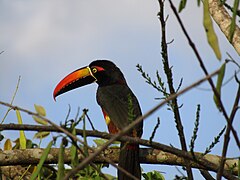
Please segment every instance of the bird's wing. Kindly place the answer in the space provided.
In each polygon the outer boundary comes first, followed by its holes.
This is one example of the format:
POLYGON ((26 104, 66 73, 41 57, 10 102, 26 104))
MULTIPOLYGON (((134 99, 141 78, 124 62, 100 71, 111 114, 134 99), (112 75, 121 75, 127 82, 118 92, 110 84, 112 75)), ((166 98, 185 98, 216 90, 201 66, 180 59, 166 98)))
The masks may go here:
POLYGON ((138 117, 142 115, 140 107, 137 99, 128 86, 124 85, 113 85, 109 86, 99 87, 97 93, 97 99, 98 103, 101 107, 107 114, 110 118, 110 119, 118 129, 122 129, 127 126, 134 120, 138 117))

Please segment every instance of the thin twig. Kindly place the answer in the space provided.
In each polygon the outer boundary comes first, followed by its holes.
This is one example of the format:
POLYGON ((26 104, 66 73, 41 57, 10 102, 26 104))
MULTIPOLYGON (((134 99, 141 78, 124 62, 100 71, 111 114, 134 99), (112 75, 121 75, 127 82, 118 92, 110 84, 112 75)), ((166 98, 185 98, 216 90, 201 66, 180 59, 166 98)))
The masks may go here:
POLYGON ((176 166, 175 165, 176 170, 180 173, 183 178, 186 178, 185 174, 176 166))
MULTIPOLYGON (((194 52, 201 67, 205 75, 208 76, 208 72, 197 50, 195 45, 188 34, 177 11, 175 6, 174 5, 171 0, 169 0, 170 6, 174 13, 181 27, 183 32, 187 39, 190 46, 194 52)), ((213 91, 215 96, 216 96, 218 103, 219 101, 219 106, 222 111, 223 115, 225 118, 229 127, 233 134, 235 140, 238 147, 240 147, 240 142, 236 131, 233 127, 229 120, 229 118, 221 100, 219 93, 217 91, 211 78, 209 78, 208 81, 213 91)))
MULTIPOLYGON (((164 1, 162 0, 158 0, 160 8, 159 17, 160 22, 162 31, 161 42, 161 49, 162 59, 164 67, 164 69, 167 79, 168 85, 170 92, 170 94, 175 94, 176 92, 173 85, 173 76, 171 68, 169 65, 168 54, 168 49, 166 39, 166 22, 164 16, 164 1)), ((174 115, 174 117, 179 138, 181 145, 182 150, 187 151, 187 146, 183 129, 183 126, 181 120, 179 109, 177 98, 176 98, 172 100, 171 105, 174 115)), ((186 167, 188 178, 190 180, 194 179, 193 178, 192 169, 191 171, 191 166, 186 161, 187 166, 186 167)))
MULTIPOLYGON (((10 166, 21 165, 25 166, 30 165, 34 165, 38 163, 44 148, 34 148, 30 149, 23 149, 5 150, 0 153, 0 166, 10 166), (36 156, 36 153, 40 155, 36 156)), ((148 148, 140 148, 140 162, 144 164, 151 164, 160 165, 158 164, 166 165, 185 166, 184 162, 184 158, 175 155, 158 149, 148 148), (159 158, 162 154, 165 158, 163 159, 159 158)), ((120 148, 108 148, 99 156, 94 159, 94 163, 99 164, 107 163, 102 157, 103 153, 106 158, 107 157, 111 158, 114 162, 118 162, 118 158, 120 150, 120 148)), ((60 148, 51 148, 48 158, 45 160, 45 164, 54 164, 58 163, 58 156, 60 148)), ((232 175, 238 175, 237 162, 238 164, 238 158, 237 158, 233 160, 228 160, 226 161, 224 170, 228 171, 230 167, 232 175)), ((212 161, 217 167, 222 156, 220 156, 210 154, 205 157, 207 161, 212 161)), ((64 164, 71 164, 71 148, 65 148, 64 159, 64 164)), ((204 169, 208 171, 214 171, 205 166, 200 165, 191 160, 192 168, 200 169, 204 169)), ((81 153, 78 153, 79 157, 79 162, 84 158, 81 153)), ((196 156, 198 157, 202 154, 199 152, 195 152, 196 156)), ((89 154, 93 153, 89 149, 89 154)))
POLYGON ((194 125, 193 135, 192 135, 189 147, 190 147, 190 151, 193 157, 194 158, 195 158, 194 151, 195 142, 197 138, 197 135, 199 127, 200 111, 200 104, 198 104, 197 107, 196 115, 196 119, 194 125))
MULTIPOLYGON (((218 179, 222 176, 222 172, 224 168, 224 165, 227 152, 230 139, 230 128, 227 124, 227 128, 224 136, 224 141, 222 151, 222 157, 219 168, 217 175, 217 179, 218 179)), ((238 86, 238 89, 234 104, 233 105, 230 117, 230 123, 232 124, 234 118, 237 111, 240 97, 240 83, 238 86)))
MULTIPOLYGON (((44 120, 54 127, 68 136, 74 140, 79 142, 85 146, 87 146, 90 150, 94 151, 94 149, 86 144, 86 143, 78 138, 68 131, 62 127, 59 126, 50 120, 45 117, 40 116, 38 113, 35 113, 28 110, 24 109, 23 108, 11 105, 11 104, 0 101, 0 104, 10 107, 14 110, 18 110, 29 114, 35 116, 44 120)), ((129 174, 126 170, 119 167, 114 164, 110 159, 103 157, 106 161, 114 167, 115 167, 122 172, 129 176, 132 176, 130 177, 134 179, 136 178, 132 175, 129 175, 129 174)), ((84 154, 83 150, 81 153, 84 155, 84 154)), ((93 168, 95 167, 93 164, 93 168)), ((91 162, 90 163, 91 165, 91 162)))
MULTIPOLYGON (((196 158, 194 160, 190 153, 183 153, 181 150, 156 142, 149 143, 151 142, 148 140, 132 138, 133 137, 122 136, 124 137, 119 137, 118 140, 126 142, 135 143, 147 146, 167 152, 175 155, 184 159, 188 159, 194 161, 198 164, 197 168, 204 168, 204 169, 213 171, 217 172, 219 165, 215 163, 215 168, 211 166, 211 162, 210 164, 203 165, 200 162, 200 164, 195 160, 201 158, 202 153, 194 153, 196 154, 196 158)), ((7 124, 2 124, 4 125, 0 125, 0 130, 31 130, 38 131, 38 128, 41 128, 41 126, 29 125, 8 124, 7 124)), ((99 137, 106 139, 110 139, 113 135, 103 132, 95 131, 86 131, 86 135, 90 136, 99 137)), ((59 130, 50 126, 42 126, 47 129, 40 129, 40 131, 52 131, 59 132, 59 130)), ((82 130, 76 130, 77 134, 82 135, 82 130)), ((211 160, 213 159, 207 156, 214 156, 212 155, 206 155, 205 160, 206 158, 206 160, 210 158, 211 160)), ((220 160, 220 156, 218 159, 214 160, 214 162, 218 162, 220 160)), ((226 162, 226 167, 232 166, 226 162)), ((234 159, 230 158, 226 158, 232 161, 234 159)), ((148 162, 142 161, 142 163, 150 163, 148 162)), ((25 161, 20 159, 19 158, 20 162, 25 161)), ((191 163, 192 166, 195 167, 195 165, 191 163)), ((238 160, 238 157, 233 158, 238 160)), ((175 164, 176 165, 184 165, 182 164, 175 164)), ((235 176, 237 173, 237 171, 235 171, 235 176)), ((28 161, 29 164, 33 163, 28 161)), ((156 154, 155 150, 154 152, 153 150, 154 154, 156 154)), ((145 158, 141 159, 145 161, 145 158)), ((147 154, 145 153, 139 153, 142 154, 147 154)), ((4 164, 7 165, 11 165, 9 164, 4 164)), ((175 165, 173 164, 171 164, 171 165, 175 165)), ((205 159, 200 159, 203 160, 205 159)))
MULTIPOLYGON (((77 112, 74 120, 76 124, 77 124, 78 124, 80 120, 78 122, 78 118, 80 113, 80 107, 78 107, 77 110, 77 112), (78 123, 76 123, 76 122, 77 122, 78 123)), ((81 118, 81 117, 80 116, 80 118, 81 118)))
MULTIPOLYGON (((89 163, 105 149, 111 144, 115 141, 120 137, 127 133, 129 131, 134 127, 143 121, 143 119, 145 119, 157 110, 169 101, 173 100, 174 99, 184 93, 188 91, 194 87, 200 84, 211 77, 219 72, 219 69, 212 74, 196 82, 180 91, 176 94, 174 94, 170 96, 160 103, 150 110, 145 114, 143 116, 139 117, 134 121, 126 127, 116 134, 110 139, 100 147, 91 155, 83 160, 74 170, 75 173, 79 171, 78 170, 83 168, 85 165, 89 163)), ((66 180, 69 178, 68 174, 65 178, 65 180, 66 180)))
POLYGON ((68 110, 65 120, 66 123, 69 118, 71 110, 71 107, 69 103, 68 108, 68 110))
MULTIPOLYGON (((20 82, 21 78, 21 76, 19 76, 17 84, 13 95, 10 103, 12 105, 14 100, 19 87, 20 82)), ((2 124, 10 111, 11 111, 11 109, 13 108, 9 107, 2 120, 0 124, 2 124)))
MULTIPOLYGON (((93 160, 93 158, 100 154, 102 150, 106 149, 106 147, 123 135, 123 134, 127 132, 137 124, 141 122, 144 118, 145 119, 161 107, 167 102, 183 94, 202 83, 219 72, 219 69, 208 76, 205 77, 201 79, 187 87, 180 91, 178 93, 171 96, 164 101, 160 103, 149 111, 144 115, 143 116, 138 118, 132 123, 122 131, 117 134, 112 136, 112 138, 99 149, 92 154, 94 155, 92 155, 87 158, 81 163, 80 164, 81 166, 86 164, 93 160)), ((0 101, 0 105, 1 104, 5 106, 12 107, 13 109, 17 109, 26 113, 37 116, 38 117, 51 122, 51 124, 60 131, 63 132, 68 135, 72 138, 82 143, 82 141, 78 138, 74 136, 66 130, 56 125, 49 120, 45 118, 40 116, 36 113, 34 113, 30 111, 16 106, 12 106, 11 104, 0 101)), ((173 151, 173 149, 172 148, 165 145, 162 145, 162 150, 168 152, 174 152, 174 154, 178 154, 183 157, 190 159, 192 159, 192 156, 191 156, 187 153, 180 150, 173 151)), ((198 162, 200 163, 207 167, 209 167, 212 169, 216 171, 217 167, 211 166, 211 163, 207 162, 208 163, 203 163, 206 161, 201 161, 203 162, 198 162)), ((149 144, 149 141, 144 142, 153 148, 157 145, 160 150, 159 143, 155 143, 149 144)), ((224 176, 228 177, 228 178, 232 177, 231 175, 224 171, 224 176)), ((126 141, 130 141, 129 137, 121 137, 129 140, 126 141)), ((135 140, 138 144, 138 140, 135 139, 135 140)))
POLYGON ((150 140, 150 144, 152 142, 158 128, 160 124, 160 119, 158 116, 157 121, 157 122, 155 126, 151 136, 149 140, 150 140))
POLYGON ((86 108, 85 111, 86 109, 85 114, 89 122, 92 129, 92 130, 96 130, 94 127, 94 126, 90 118, 87 113, 88 111, 86 108))
POLYGON ((203 177, 207 180, 214 180, 214 179, 208 171, 200 169, 200 172, 203 177))

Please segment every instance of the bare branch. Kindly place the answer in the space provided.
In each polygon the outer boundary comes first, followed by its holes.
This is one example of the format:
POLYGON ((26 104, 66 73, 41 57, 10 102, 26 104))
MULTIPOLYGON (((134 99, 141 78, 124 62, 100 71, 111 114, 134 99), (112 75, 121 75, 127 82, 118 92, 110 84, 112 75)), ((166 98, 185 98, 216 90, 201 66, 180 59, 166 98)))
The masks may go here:
MULTIPOLYGON (((45 149, 39 148, 32 149, 22 149, 8 150, 0 152, 0 166, 27 165, 33 164, 33 165, 38 163, 44 150, 45 149), (25 154, 24 156, 21 154, 25 154)), ((140 162, 143 164, 156 164, 171 165, 184 166, 185 164, 184 158, 176 156, 176 155, 162 151, 157 149, 145 148, 140 148, 140 162)), ((117 163, 118 161, 120 149, 118 148, 108 148, 101 152, 101 154, 94 159, 94 163, 109 163, 102 157, 111 158, 113 162, 117 163)), ((59 148, 52 148, 44 164, 54 164, 58 163, 59 148)), ((227 172, 231 167, 233 175, 237 175, 238 171, 237 167, 238 159, 234 160, 226 160, 224 168, 227 172)), ((204 157, 205 160, 212 162, 218 167, 221 157, 219 156, 209 154, 204 157)), ((64 163, 66 164, 71 163, 71 152, 70 148, 65 148, 64 163)), ((200 169, 211 170, 205 167, 201 166, 193 161, 190 162, 191 167, 200 169)), ((83 154, 79 153, 79 160, 81 161, 85 158, 83 154)), ((201 153, 195 152, 196 156, 201 156, 201 153)), ((90 156, 93 152, 89 149, 90 156)))
MULTIPOLYGON (((149 111, 144 115, 143 116, 138 118, 132 123, 117 134, 112 136, 112 138, 99 148, 92 154, 88 157, 83 160, 77 167, 75 170, 76 172, 87 164, 88 164, 93 161, 94 158, 98 155, 112 143, 116 140, 118 139, 126 133, 132 128, 145 119, 169 101, 179 96, 202 83, 218 73, 220 71, 218 70, 203 78, 189 86, 180 91, 176 94, 172 95, 169 97, 164 101, 160 103, 149 111)), ((143 142, 148 146, 149 146, 153 147, 158 146, 156 147, 167 152, 172 152, 181 156, 182 157, 192 160, 192 156, 190 155, 186 152, 158 143, 152 142, 150 145, 149 141, 148 141, 140 140, 143 142)), ((34 113, 28 110, 15 106, 13 106, 7 103, 0 101, 0 104, 28 113, 28 114, 37 116, 47 121, 49 121, 53 124, 54 124, 54 127, 68 135, 72 138, 77 141, 82 142, 80 139, 74 136, 66 130, 56 125, 46 118, 40 116, 36 113, 34 113)), ((202 161, 195 161, 197 162, 201 165, 207 167, 212 170, 217 171, 218 167, 217 167, 211 162, 207 162, 200 160, 202 161)), ((225 171, 224 170, 223 175, 228 178, 232 178, 232 175, 225 171)), ((126 140, 130 142, 131 142, 131 138, 127 137, 123 137, 129 140, 126 140)), ((135 139, 136 142, 139 143, 140 139, 135 139)), ((68 176, 66 176, 67 180, 68 176)))
MULTIPOLYGON (((171 0, 169 0, 170 5, 181 27, 183 32, 187 39, 189 43, 189 44, 194 52, 201 67, 205 75, 208 76, 208 72, 199 53, 196 48, 195 44, 194 44, 186 30, 180 17, 177 11, 175 6, 174 5, 171 0)), ((235 130, 230 122, 230 121, 224 106, 222 102, 219 94, 211 78, 209 78, 208 81, 211 87, 213 92, 216 97, 218 102, 219 102, 219 106, 222 111, 224 117, 227 122, 228 126, 229 126, 231 131, 232 131, 233 135, 234 138, 238 147, 240 147, 240 143, 236 130, 235 130)))
MULTIPOLYGON (((207 79, 214 75, 212 74, 211 74, 188 87, 180 91, 176 94, 172 95, 162 102, 153 108, 144 115, 143 116, 138 118, 134 121, 128 126, 123 129, 118 133, 114 135, 113 136, 113 137, 99 148, 90 156, 84 159, 74 170, 76 172, 78 172, 79 169, 81 169, 87 164, 92 161, 97 156, 112 143, 125 134, 135 126, 141 122, 154 112, 157 110, 169 101, 186 92, 190 89, 191 89, 207 79)), ((202 161, 198 161, 201 165, 209 167, 214 170, 216 171, 219 169, 215 165, 208 161, 209 162, 202 161)), ((176 151, 177 152, 188 159, 192 159, 192 156, 188 155, 189 154, 185 152, 180 150, 175 149, 176 151)), ((223 174, 226 178, 234 179, 234 177, 228 172, 224 171, 223 174)), ((173 150, 164 145, 164 152, 165 150, 168 152, 173 150)), ((159 143, 153 143, 149 144, 149 142, 147 142, 148 146, 150 146, 154 147, 154 145, 158 144, 159 146, 159 143)), ((69 178, 68 174, 64 179, 68 179, 69 178)), ((141 140, 136 138, 137 143, 139 140, 141 140)), ((218 73, 219 71, 215 72, 218 73)))
MULTIPOLYGON (((164 71, 166 75, 169 89, 170 93, 170 95, 177 93, 176 92, 173 85, 173 78, 172 69, 169 64, 168 53, 168 48, 166 40, 166 23, 164 15, 164 1, 162 0, 158 0, 160 8, 160 12, 158 13, 161 26, 161 34, 162 32, 161 41, 161 48, 162 60, 164 68, 164 71)), ((171 107, 173 112, 177 130, 182 150, 185 151, 187 151, 187 147, 183 127, 179 110, 178 101, 176 97, 175 99, 173 99, 171 103, 171 107)), ((188 164, 186 159, 186 168, 188 179, 191 180, 193 179, 193 174, 190 166, 189 163, 188 164)))
MULTIPOLYGON (((224 167, 225 158, 227 153, 229 143, 230 139, 230 128, 228 124, 227 127, 226 132, 224 136, 224 141, 222 151, 222 157, 219 168, 217 175, 217 180, 218 178, 219 180, 222 175, 222 171, 224 167)), ((233 121, 233 120, 237 111, 238 107, 238 105, 240 97, 240 84, 239 84, 237 93, 234 104, 232 108, 232 109, 230 117, 230 122, 232 125, 233 121)))
MULTIPOLYGON (((21 78, 21 76, 19 76, 17 84, 13 95, 10 103, 12 105, 18 90, 21 78)), ((9 107, 2 120, 0 124, 2 124, 6 118, 8 114, 11 110, 11 107, 9 107)))

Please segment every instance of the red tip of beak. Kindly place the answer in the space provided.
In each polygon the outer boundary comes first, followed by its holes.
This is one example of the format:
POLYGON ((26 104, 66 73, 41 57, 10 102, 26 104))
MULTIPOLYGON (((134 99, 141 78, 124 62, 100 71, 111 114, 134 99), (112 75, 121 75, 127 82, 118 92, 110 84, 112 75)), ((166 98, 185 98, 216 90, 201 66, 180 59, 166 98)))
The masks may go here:
POLYGON ((53 98, 56 103, 56 98, 55 94, 53 94, 53 98))

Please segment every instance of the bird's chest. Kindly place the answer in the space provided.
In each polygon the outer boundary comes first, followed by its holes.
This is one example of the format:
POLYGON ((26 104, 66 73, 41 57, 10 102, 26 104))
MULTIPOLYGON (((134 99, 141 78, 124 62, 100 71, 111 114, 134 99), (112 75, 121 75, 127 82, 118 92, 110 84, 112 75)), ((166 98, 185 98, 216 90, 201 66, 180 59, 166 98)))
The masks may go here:
POLYGON ((121 85, 111 85, 107 86, 99 87, 97 90, 97 100, 98 104, 102 107, 111 107, 111 106, 119 104, 120 105, 124 108, 123 106, 127 105, 128 96, 131 91, 128 87, 121 85))
MULTIPOLYGON (((122 129, 125 127, 129 124, 130 124, 129 119, 129 105, 128 98, 129 100, 129 95, 133 95, 130 89, 126 86, 118 85, 112 85, 110 86, 99 87, 97 91, 97 101, 103 110, 108 116, 110 120, 118 129, 122 129)), ((109 122, 108 125, 110 124, 111 125, 109 122)))

